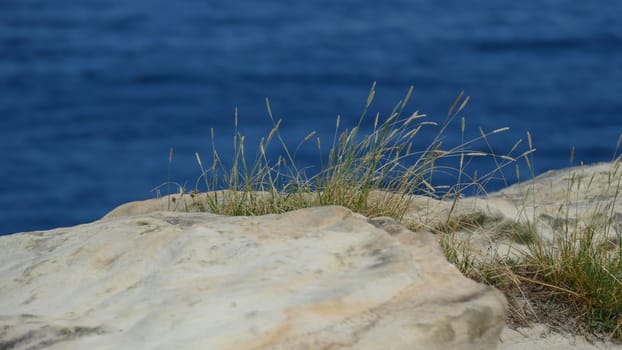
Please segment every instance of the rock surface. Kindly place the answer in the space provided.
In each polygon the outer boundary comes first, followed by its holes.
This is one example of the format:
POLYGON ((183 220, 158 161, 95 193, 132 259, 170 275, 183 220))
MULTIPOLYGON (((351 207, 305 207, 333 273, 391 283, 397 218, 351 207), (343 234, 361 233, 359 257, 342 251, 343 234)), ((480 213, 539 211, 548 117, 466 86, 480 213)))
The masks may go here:
POLYGON ((275 215, 252 217, 226 217, 205 213, 153 212, 137 206, 133 212, 111 215, 106 219, 74 227, 0 237, 0 349, 422 349, 495 349, 506 315, 505 297, 496 290, 463 277, 444 257, 434 236, 424 231, 413 233, 389 218, 369 219, 341 207, 319 207, 275 215))
POLYGON ((618 350, 622 349, 622 345, 613 344, 600 341, 590 340, 583 336, 552 331, 548 326, 541 324, 536 324, 529 327, 521 327, 517 329, 506 327, 501 334, 498 350, 567 350, 571 349, 584 350, 618 350))
POLYGON ((451 223, 462 223, 455 226, 455 233, 459 239, 469 243, 471 247, 482 252, 496 251, 500 256, 510 255, 518 258, 526 249, 520 237, 513 235, 518 230, 509 230, 513 227, 531 225, 543 243, 551 243, 556 236, 590 225, 596 229, 595 233, 599 240, 617 240, 622 233, 622 167, 622 161, 618 161, 549 171, 529 181, 518 183, 484 197, 470 197, 459 199, 455 205, 453 201, 439 200, 413 195, 411 207, 404 220, 421 224, 426 228, 433 230, 451 223), (602 220, 612 219, 606 223, 602 220))

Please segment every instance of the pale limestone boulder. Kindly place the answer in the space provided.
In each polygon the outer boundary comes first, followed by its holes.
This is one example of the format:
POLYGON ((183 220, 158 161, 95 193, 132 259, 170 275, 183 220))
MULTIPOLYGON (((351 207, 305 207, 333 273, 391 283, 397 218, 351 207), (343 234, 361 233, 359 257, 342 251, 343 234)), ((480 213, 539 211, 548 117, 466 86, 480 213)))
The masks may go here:
POLYGON ((204 213, 156 212, 112 217, 81 226, 0 237, 0 348, 5 349, 463 349, 495 349, 506 317, 505 298, 496 290, 463 277, 444 257, 434 236, 424 231, 413 233, 389 218, 369 219, 342 207, 319 207, 282 214, 253 217, 227 217, 204 213))

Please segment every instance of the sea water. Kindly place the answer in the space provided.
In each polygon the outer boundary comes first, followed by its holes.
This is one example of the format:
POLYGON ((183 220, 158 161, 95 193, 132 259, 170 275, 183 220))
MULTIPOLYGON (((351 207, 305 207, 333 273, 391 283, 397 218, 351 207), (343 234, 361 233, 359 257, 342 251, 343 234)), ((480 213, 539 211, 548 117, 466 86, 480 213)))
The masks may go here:
MULTIPOLYGON (((153 189, 169 179, 169 149, 174 148, 170 179, 192 190, 200 173, 195 157, 197 151, 206 164, 211 163, 211 128, 222 160, 231 159, 235 109, 239 116, 238 131, 245 135, 250 159, 254 156, 259 138, 271 130, 265 100, 268 96, 275 118, 282 119, 281 134, 293 151, 308 132, 315 130, 326 148, 331 143, 338 114, 343 128, 356 125, 373 82, 377 82, 375 99, 369 110, 368 130, 377 112, 385 118, 411 85, 415 88, 405 116, 417 110, 440 124, 461 90, 472 99, 457 120, 446 131, 444 143, 448 148, 463 141, 459 118, 466 117, 465 139, 477 138, 481 132, 508 126, 512 129, 472 147, 478 151, 506 154, 519 139, 525 151, 529 130, 535 149, 532 167, 535 174, 570 165, 571 148, 575 147, 573 164, 611 160, 622 128, 622 1, 427 1, 413 0, 359 1, 238 1, 88 0, 2 0, 0 8, 0 234, 67 226, 93 221, 123 202, 156 197, 153 189)), ((298 150, 297 161, 311 173, 320 165, 314 141, 298 150)), ((518 180, 512 164, 503 177, 489 183, 491 191, 518 180)), ((436 133, 433 129, 421 133, 417 146, 423 149, 436 133)), ((475 163, 484 169, 491 164, 475 163)))

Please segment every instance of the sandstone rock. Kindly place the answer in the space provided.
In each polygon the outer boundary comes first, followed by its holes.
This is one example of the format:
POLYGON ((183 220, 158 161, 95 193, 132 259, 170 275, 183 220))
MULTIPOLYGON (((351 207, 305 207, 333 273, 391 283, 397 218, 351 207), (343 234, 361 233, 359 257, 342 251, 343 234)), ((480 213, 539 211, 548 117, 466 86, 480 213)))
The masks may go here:
MULTIPOLYGON (((619 254, 619 241, 622 236, 622 162, 617 161, 550 171, 529 181, 519 183, 483 197, 459 199, 456 205, 451 201, 420 198, 413 198, 413 209, 405 218, 425 223, 424 227, 441 228, 451 233, 455 244, 465 256, 483 261, 491 261, 491 257, 510 258, 515 261, 520 261, 530 254, 526 243, 531 239, 540 243, 546 249, 555 252, 554 240, 571 237, 571 241, 587 232, 593 233, 594 243, 607 245, 611 254, 619 254)), ((576 332, 571 326, 558 326, 553 331, 545 325, 537 323, 531 326, 515 330, 506 327, 502 333, 499 349, 622 349, 622 345, 591 339, 587 340, 576 332)), ((535 310, 529 295, 516 294, 507 296, 513 307, 523 311, 538 322, 546 322, 559 316, 543 314, 535 310)))
POLYGON ((128 212, 86 225, 0 237, 0 349, 392 349, 495 349, 505 320, 505 299, 498 291, 465 278, 445 259, 434 236, 424 231, 413 233, 389 218, 369 219, 341 207, 319 207, 282 214, 253 217, 227 217, 204 213, 152 212, 138 205, 128 212))
POLYGON ((412 207, 404 219, 417 222, 430 229, 447 228, 454 231, 456 239, 468 245, 471 252, 478 254, 493 254, 519 259, 526 250, 525 241, 529 240, 528 234, 535 233, 543 244, 551 244, 555 238, 573 232, 582 232, 587 225, 594 229, 595 239, 601 242, 609 240, 614 244, 622 232, 622 177, 621 162, 617 161, 550 171, 529 181, 519 183, 483 197, 471 197, 459 199, 456 204, 449 200, 439 200, 423 197, 412 197, 412 207))
MULTIPOLYGON (((129 202, 121 205, 115 208, 103 217, 108 218, 152 213, 158 211, 202 212, 209 211, 208 205, 204 199, 204 193, 197 195, 193 193, 180 193, 147 200, 129 202)), ((227 190, 214 192, 216 198, 221 199, 217 202, 222 203, 222 199, 232 196, 233 192, 227 190)))
POLYGON ((602 226, 604 232, 597 232, 601 234, 622 234, 622 198, 620 194, 622 183, 622 162, 619 160, 614 162, 601 163, 550 171, 537 177, 533 180, 513 185, 489 196, 490 199, 507 201, 512 203, 515 208, 514 212, 510 210, 505 213, 517 221, 528 221, 535 224, 542 238, 550 240, 560 230, 560 226, 571 226, 566 229, 570 231, 577 227, 588 225, 602 226), (613 220, 606 225, 602 225, 594 220, 605 219, 602 214, 613 220))

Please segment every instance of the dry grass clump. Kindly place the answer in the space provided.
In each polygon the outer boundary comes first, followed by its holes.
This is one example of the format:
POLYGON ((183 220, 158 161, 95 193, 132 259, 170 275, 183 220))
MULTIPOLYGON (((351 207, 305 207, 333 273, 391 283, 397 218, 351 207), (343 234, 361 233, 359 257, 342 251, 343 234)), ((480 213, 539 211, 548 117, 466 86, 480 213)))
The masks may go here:
MULTIPOLYGON (((207 168, 198 152, 195 157, 202 172, 195 185, 197 206, 214 213, 229 215, 257 215, 281 212, 318 205, 340 205, 370 217, 388 216, 401 220, 409 207, 409 195, 422 194, 436 197, 457 195, 463 188, 480 186, 516 159, 509 155, 497 155, 493 152, 474 151, 469 148, 479 141, 488 145, 488 137, 509 129, 504 127, 487 133, 480 129, 481 136, 455 146, 445 147, 444 133, 470 100, 461 93, 451 107, 446 119, 441 123, 425 120, 426 116, 417 112, 404 116, 404 110, 413 90, 412 86, 386 119, 376 113, 371 125, 365 120, 375 95, 375 83, 371 90, 357 125, 344 129, 341 125, 341 118, 337 117, 334 136, 327 151, 323 150, 323 143, 314 131, 308 134, 292 152, 279 131, 283 120, 274 118, 269 101, 266 99, 268 115, 273 127, 266 137, 260 139, 255 157, 249 160, 245 136, 238 131, 237 111, 234 118, 233 159, 230 163, 223 162, 215 146, 214 130, 211 131, 212 141, 211 165, 207 168), (309 169, 300 169, 296 161, 296 153, 304 143, 315 141, 321 165, 319 170, 308 176, 309 169), (468 176, 464 169, 474 157, 489 157, 494 159, 497 169, 489 174, 468 176), (433 173, 454 172, 460 185, 451 188, 434 186, 431 180, 433 173), (415 141, 422 129, 436 128, 436 135, 425 149, 416 149, 415 141), (444 166, 442 161, 454 158, 460 163, 457 169, 444 166), (267 151, 273 147, 276 142, 281 151, 274 156, 267 151), (199 187, 205 193, 198 194, 199 187), (220 189, 228 189, 225 195, 220 189), (328 159, 321 158, 328 153, 328 159)), ((187 195, 186 189, 175 183, 181 196, 187 195)), ((169 159, 169 181, 163 185, 171 186, 170 173, 171 152, 169 159)), ((461 128, 464 136, 465 120, 461 118, 461 128)), ((516 151, 517 143, 511 151, 516 151)))
MULTIPOLYGON (((526 325, 533 321, 545 323, 559 330, 574 333, 592 333, 602 338, 622 340, 622 231, 615 221, 615 205, 618 200, 622 184, 621 157, 612 163, 605 186, 593 189, 593 177, 586 183, 576 174, 569 174, 565 202, 560 204, 557 217, 548 218, 554 233, 552 241, 544 239, 533 224, 520 224, 508 225, 504 229, 521 248, 513 250, 520 256, 499 255, 495 252, 480 252, 469 246, 467 241, 454 239, 453 230, 446 228, 441 243, 449 259, 466 275, 476 280, 495 286, 504 292, 510 301, 511 311, 510 321, 516 325, 526 325), (585 203, 578 203, 580 198, 589 198, 589 207, 585 209, 585 203)), ((475 230, 471 218, 453 226, 465 230, 475 230)), ((539 218, 533 217, 530 221, 535 222, 539 218)), ((458 216, 457 221, 464 221, 458 216)))
MULTIPOLYGON (((571 216, 571 211, 574 206, 571 198, 560 207, 558 220, 561 224, 558 234, 554 238, 553 244, 545 244, 539 239, 529 245, 530 254, 526 257, 522 275, 541 284, 551 286, 551 293, 568 300, 584 317, 594 331, 608 334, 622 340, 622 231, 614 228, 615 207, 622 185, 621 158, 618 158, 613 164, 608 177, 608 181, 601 194, 594 197, 596 204, 584 220, 577 220, 571 216)), ((580 178, 572 175, 568 185, 568 193, 583 191, 580 178)), ((592 186, 589 182, 585 188, 588 193, 592 186)))

